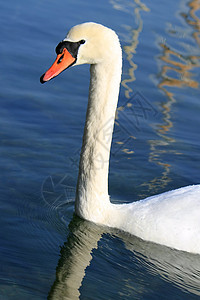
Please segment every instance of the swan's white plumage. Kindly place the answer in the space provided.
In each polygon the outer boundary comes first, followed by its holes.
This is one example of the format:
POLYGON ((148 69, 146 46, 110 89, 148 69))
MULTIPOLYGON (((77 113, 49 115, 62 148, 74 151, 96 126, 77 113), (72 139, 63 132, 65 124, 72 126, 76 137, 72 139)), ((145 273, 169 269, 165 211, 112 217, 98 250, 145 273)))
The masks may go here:
POLYGON ((137 202, 126 205, 117 206, 116 209, 120 211, 116 213, 118 219, 117 223, 121 223, 120 228, 133 234, 143 239, 165 245, 180 250, 196 253, 200 253, 200 185, 193 185, 170 191, 159 195, 153 196, 137 202))
POLYGON ((129 204, 115 205, 110 202, 108 194, 108 175, 110 148, 115 114, 118 98, 119 88, 121 77, 122 57, 120 44, 117 36, 114 31, 99 24, 91 23, 86 23, 73 27, 69 32, 65 40, 75 42, 83 39, 87 42, 81 46, 78 52, 77 60, 75 65, 86 63, 91 64, 91 71, 90 88, 87 112, 79 170, 75 208, 76 213, 83 218, 101 224, 108 226, 115 227, 135 235, 143 239, 181 250, 196 253, 200 253, 200 185, 190 186, 171 191, 129 204), (108 126, 109 130, 105 139, 105 132, 108 126))

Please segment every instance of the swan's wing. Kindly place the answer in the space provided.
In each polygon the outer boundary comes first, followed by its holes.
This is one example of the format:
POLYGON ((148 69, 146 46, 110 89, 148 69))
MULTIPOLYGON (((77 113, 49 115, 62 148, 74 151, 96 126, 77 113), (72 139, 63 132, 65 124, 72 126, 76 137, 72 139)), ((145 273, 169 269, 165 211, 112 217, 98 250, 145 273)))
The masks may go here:
POLYGON ((200 253, 200 185, 195 185, 182 188, 147 198, 143 200, 129 204, 122 205, 118 205, 116 209, 116 217, 119 228, 143 239, 174 248, 196 253, 200 253))

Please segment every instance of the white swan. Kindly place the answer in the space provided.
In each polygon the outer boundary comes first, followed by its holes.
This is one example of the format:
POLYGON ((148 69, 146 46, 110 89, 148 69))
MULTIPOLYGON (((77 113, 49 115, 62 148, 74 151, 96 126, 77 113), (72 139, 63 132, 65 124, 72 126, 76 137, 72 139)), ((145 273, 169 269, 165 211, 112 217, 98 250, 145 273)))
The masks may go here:
POLYGON ((86 63, 91 64, 90 71, 91 75, 88 104, 79 169, 75 207, 76 214, 85 219, 100 224, 117 228, 137 236, 143 239, 174 248, 194 253, 200 253, 200 185, 190 186, 171 191, 129 204, 124 204, 118 205, 110 203, 108 192, 108 179, 109 159, 112 134, 121 78, 122 58, 121 47, 117 36, 113 30, 96 23, 86 23, 75 26, 71 29, 64 40, 56 47, 57 56, 56 60, 49 70, 40 78, 42 84, 56 76, 71 65, 78 65, 86 63))

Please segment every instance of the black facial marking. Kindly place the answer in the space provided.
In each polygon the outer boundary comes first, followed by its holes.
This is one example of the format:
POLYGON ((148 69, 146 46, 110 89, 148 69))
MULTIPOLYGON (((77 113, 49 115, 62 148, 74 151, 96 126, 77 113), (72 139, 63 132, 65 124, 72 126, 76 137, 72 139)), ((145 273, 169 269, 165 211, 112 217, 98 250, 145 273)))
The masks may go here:
POLYGON ((64 56, 64 54, 62 54, 62 55, 59 59, 57 63, 58 64, 60 64, 64 56))
POLYGON ((77 42, 63 41, 61 41, 57 46, 55 50, 56 50, 57 55, 62 53, 65 47, 71 55, 75 58, 77 58, 78 50, 80 46, 80 45, 85 43, 85 40, 81 40, 77 42))

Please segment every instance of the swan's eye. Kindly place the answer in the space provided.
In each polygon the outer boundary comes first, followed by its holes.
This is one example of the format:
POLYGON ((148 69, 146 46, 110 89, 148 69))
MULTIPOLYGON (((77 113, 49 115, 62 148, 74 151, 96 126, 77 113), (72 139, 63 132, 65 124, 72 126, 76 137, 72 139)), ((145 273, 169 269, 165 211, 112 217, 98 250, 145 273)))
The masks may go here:
POLYGON ((80 44, 84 44, 85 42, 85 40, 81 40, 80 43, 80 44))
POLYGON ((60 64, 63 59, 64 55, 63 53, 62 55, 59 59, 57 63, 58 64, 60 64))

